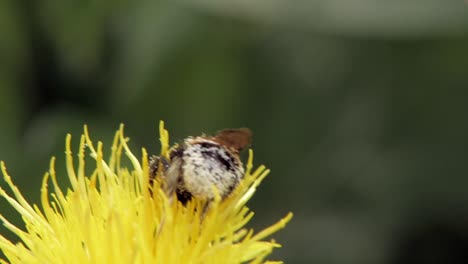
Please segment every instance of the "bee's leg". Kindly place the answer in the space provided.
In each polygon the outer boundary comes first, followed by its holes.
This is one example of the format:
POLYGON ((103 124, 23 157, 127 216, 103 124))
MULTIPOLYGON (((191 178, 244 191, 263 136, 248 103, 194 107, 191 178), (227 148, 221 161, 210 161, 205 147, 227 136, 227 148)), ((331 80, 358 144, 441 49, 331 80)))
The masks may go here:
POLYGON ((149 169, 150 177, 151 181, 153 179, 157 176, 160 165, 162 165, 162 170, 160 171, 165 172, 169 167, 169 162, 166 158, 159 156, 154 156, 154 155, 150 157, 149 164, 149 169))
POLYGON ((160 171, 161 175, 160 176, 164 177, 165 172, 169 167, 169 162, 164 157, 158 156, 151 156, 149 162, 149 180, 150 192, 152 196, 152 188, 153 186, 159 171, 160 171), (163 165, 162 166, 162 167, 159 166, 163 165))
POLYGON ((178 157, 175 157, 171 159, 171 163, 170 165, 165 172, 162 187, 164 191, 169 198, 169 199, 172 203, 173 196, 175 193, 178 187, 179 182, 180 182, 182 170, 182 159, 178 157))
POLYGON ((176 190, 177 199, 184 205, 186 205, 188 201, 190 201, 192 198, 193 197, 191 193, 187 191, 179 189, 176 190))

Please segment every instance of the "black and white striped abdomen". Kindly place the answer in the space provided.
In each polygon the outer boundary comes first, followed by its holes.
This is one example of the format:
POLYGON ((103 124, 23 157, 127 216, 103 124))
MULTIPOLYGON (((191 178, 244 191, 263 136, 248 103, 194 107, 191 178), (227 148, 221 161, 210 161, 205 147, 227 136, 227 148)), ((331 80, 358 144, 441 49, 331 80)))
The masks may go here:
POLYGON ((214 198, 213 186, 215 186, 222 198, 226 197, 236 187, 243 176, 244 172, 243 165, 238 157, 229 152, 225 147, 211 140, 203 140, 190 138, 186 140, 182 155, 183 159, 181 174, 181 187, 195 197, 202 199, 210 199, 214 198))

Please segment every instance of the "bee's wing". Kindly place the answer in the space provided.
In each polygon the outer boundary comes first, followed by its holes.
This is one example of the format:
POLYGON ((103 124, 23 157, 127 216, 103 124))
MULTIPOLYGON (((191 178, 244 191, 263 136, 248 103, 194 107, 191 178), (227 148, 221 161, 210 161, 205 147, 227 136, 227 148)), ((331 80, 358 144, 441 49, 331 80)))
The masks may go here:
POLYGON ((251 144, 252 133, 250 129, 246 128, 240 128, 238 129, 226 129, 219 131, 218 132, 216 136, 215 135, 214 140, 221 144, 235 149, 238 151, 240 151, 244 149, 249 145, 251 144))

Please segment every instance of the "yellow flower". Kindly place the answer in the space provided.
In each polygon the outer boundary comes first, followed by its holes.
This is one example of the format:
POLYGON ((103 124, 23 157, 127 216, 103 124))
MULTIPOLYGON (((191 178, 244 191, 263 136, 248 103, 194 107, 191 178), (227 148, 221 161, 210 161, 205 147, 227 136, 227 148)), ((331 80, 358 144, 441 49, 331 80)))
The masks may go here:
MULTIPOLYGON (((1 167, 5 181, 11 189, 12 195, 0 188, 0 194, 21 216, 25 225, 24 230, 12 224, 4 217, 0 215, 4 225, 19 238, 20 242, 15 244, 0 235, 0 249, 6 257, 1 263, 203 263, 278 263, 276 262, 264 262, 265 257, 280 245, 273 241, 264 241, 264 239, 283 227, 292 217, 291 213, 273 225, 255 234, 252 230, 245 227, 254 214, 245 205, 269 171, 263 165, 252 171, 252 151, 250 151, 244 179, 232 195, 223 200, 216 199, 202 218, 203 203, 195 200, 189 201, 185 206, 178 202, 170 202, 157 181, 150 192, 147 152, 142 148, 141 164, 129 148, 121 126, 115 135, 108 163, 103 160, 103 144, 99 141, 96 146, 91 140, 86 128, 81 138, 78 154, 78 166, 76 170, 71 149, 71 135, 66 136, 66 158, 67 172, 71 187, 65 191, 59 187, 54 167, 55 159, 52 158, 49 172, 45 174, 41 189, 41 206, 30 205, 15 186, 7 172, 3 161, 1 167), (85 162, 85 149, 88 149, 95 162, 92 175, 86 175, 85 162), (129 161, 132 167, 122 166, 129 161), (53 191, 48 188, 51 181, 53 191), (121 155, 124 151, 126 159, 121 155)), ((162 155, 166 157, 169 147, 168 133, 161 121, 160 130, 160 138, 162 146, 162 155)))

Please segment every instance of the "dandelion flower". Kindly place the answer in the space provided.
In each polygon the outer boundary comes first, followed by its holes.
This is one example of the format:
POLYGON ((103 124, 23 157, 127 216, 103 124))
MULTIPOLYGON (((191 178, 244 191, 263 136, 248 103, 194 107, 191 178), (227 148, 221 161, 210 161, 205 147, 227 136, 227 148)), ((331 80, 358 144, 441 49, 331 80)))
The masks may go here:
MULTIPOLYGON (((21 215, 25 228, 15 226, 0 214, 0 219, 6 228, 18 237, 19 243, 13 243, 0 234, 0 250, 7 258, 0 263, 173 263, 279 263, 264 261, 274 248, 281 247, 274 240, 264 240, 283 227, 292 217, 291 212, 276 223, 257 233, 245 227, 254 215, 245 205, 269 171, 263 166, 252 169, 253 154, 250 150, 244 178, 234 192, 224 200, 216 199, 211 203, 208 211, 204 212, 202 203, 193 199, 184 205, 179 202, 171 202, 157 182, 150 186, 147 152, 143 148, 141 161, 131 152, 121 126, 115 135, 108 162, 103 159, 103 143, 93 143, 85 126, 84 133, 81 137, 76 170, 71 148, 71 135, 66 136, 66 164, 70 188, 63 190, 59 187, 57 175, 54 168, 55 158, 51 159, 49 171, 45 175, 42 182, 40 205, 30 205, 10 178, 3 161, 0 166, 5 180, 12 192, 0 188, 0 195, 21 215), (96 162, 92 164, 92 173, 86 176, 85 163, 86 150, 96 162), (122 166, 129 162, 130 167, 122 166)), ((161 121, 160 130, 160 137, 162 148, 161 155, 166 156, 170 147, 168 133, 161 121)))

